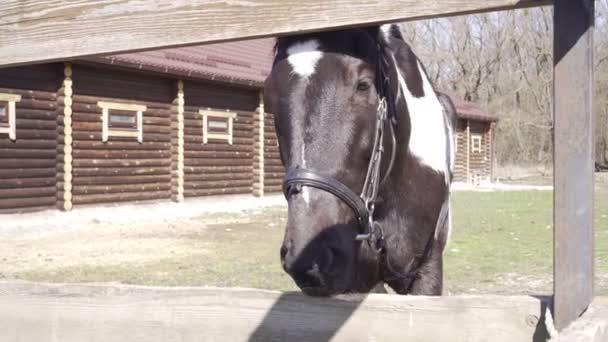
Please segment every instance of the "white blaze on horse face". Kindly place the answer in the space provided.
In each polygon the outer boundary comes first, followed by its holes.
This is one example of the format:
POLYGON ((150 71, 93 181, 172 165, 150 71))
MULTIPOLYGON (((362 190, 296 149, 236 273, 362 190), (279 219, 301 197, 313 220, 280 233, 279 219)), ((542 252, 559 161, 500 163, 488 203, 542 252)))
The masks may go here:
POLYGON ((419 62, 416 63, 422 79, 423 85, 424 96, 419 98, 414 96, 408 89, 405 79, 402 74, 402 70, 398 70, 398 76, 401 89, 406 101, 410 117, 411 125, 411 132, 409 144, 409 149, 413 155, 417 157, 426 165, 439 172, 443 172, 446 178, 446 184, 449 180, 449 160, 447 154, 446 144, 452 144, 447 140, 446 129, 446 125, 443 106, 437 97, 432 86, 419 62))
POLYGON ((319 40, 312 39, 307 41, 294 44, 287 49, 288 58, 287 59, 293 70, 293 72, 303 77, 309 77, 314 73, 318 62, 322 56, 322 52, 318 50, 320 46, 319 40))

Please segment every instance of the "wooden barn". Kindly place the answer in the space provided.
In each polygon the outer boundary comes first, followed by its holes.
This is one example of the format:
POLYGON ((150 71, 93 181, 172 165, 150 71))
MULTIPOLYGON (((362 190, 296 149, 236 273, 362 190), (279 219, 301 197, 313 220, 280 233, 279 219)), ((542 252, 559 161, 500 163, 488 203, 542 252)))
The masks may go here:
MULTIPOLYGON (((264 111, 262 88, 271 66, 273 39, 256 40, 90 58, 63 63, 0 69, 0 210, 33 209, 55 207, 68 211, 74 206, 127 201, 167 200, 181 201, 190 197, 226 194, 251 194, 258 196, 281 190, 283 170, 280 160, 272 116, 264 111)), ((456 181, 476 181, 492 178, 492 131, 496 119, 485 114, 475 105, 455 100, 459 118, 457 140, 456 181)))
POLYGON ((456 156, 455 160, 454 181, 478 184, 484 182, 489 182, 493 180, 494 162, 494 146, 493 137, 494 131, 498 118, 484 111, 477 104, 465 101, 455 96, 450 96, 456 108, 457 114, 457 122, 455 126, 455 144, 456 156))
POLYGON ((222 194, 259 194, 280 189, 282 175, 272 120, 263 110, 261 89, 270 68, 273 40, 266 39, 95 58, 34 66, 0 69, 0 210, 33 209, 55 207, 69 211, 74 206, 125 201, 170 200, 180 201, 189 197, 222 194))

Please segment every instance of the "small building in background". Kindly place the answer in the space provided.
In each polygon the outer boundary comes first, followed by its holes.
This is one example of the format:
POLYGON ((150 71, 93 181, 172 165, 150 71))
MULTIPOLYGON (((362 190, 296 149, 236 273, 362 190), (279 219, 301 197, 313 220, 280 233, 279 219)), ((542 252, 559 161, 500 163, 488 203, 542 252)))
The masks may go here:
MULTIPOLYGON (((168 200, 179 201, 193 197, 227 194, 250 194, 256 196, 280 192, 284 173, 279 154, 272 115, 264 111, 262 88, 272 64, 274 39, 254 40, 99 57, 92 57, 69 62, 0 69, 0 210, 31 210, 55 207, 66 211, 79 206, 129 201, 168 200)), ((474 182, 491 179, 493 159, 492 133, 496 119, 472 104, 453 98, 458 112, 456 141, 457 149, 455 180, 474 182)))
POLYGON ((491 182, 493 178, 494 166, 495 161, 493 137, 495 128, 498 118, 486 112, 477 104, 465 101, 455 96, 451 96, 452 101, 456 109, 457 122, 455 126, 455 149, 456 155, 455 160, 454 181, 478 184, 484 182, 491 182))

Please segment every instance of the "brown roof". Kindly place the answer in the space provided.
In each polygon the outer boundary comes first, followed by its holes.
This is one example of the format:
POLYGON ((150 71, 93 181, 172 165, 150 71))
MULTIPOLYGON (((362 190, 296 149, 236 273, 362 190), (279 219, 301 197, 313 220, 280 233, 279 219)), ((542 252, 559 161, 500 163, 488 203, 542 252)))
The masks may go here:
MULTIPOLYGON (((213 44, 150 51, 146 52, 130 53, 108 56, 87 58, 86 60, 125 67, 170 74, 183 77, 221 81, 256 87, 262 87, 264 82, 270 71, 272 64, 274 39, 269 38, 213 44)), ((485 121, 497 121, 498 118, 486 112, 478 105, 464 100, 456 96, 450 95, 456 109, 458 118, 485 121)))
POLYGON ((269 73, 272 64, 274 39, 259 39, 252 40, 212 44, 188 47, 166 49, 143 52, 130 53, 108 56, 86 58, 84 60, 155 72, 166 73, 182 77, 215 80, 250 86, 261 87, 269 73))
POLYGON ((483 121, 488 121, 493 122, 498 121, 498 117, 492 115, 485 111, 477 104, 472 102, 466 101, 457 96, 449 95, 456 109, 457 115, 458 118, 474 120, 483 121))

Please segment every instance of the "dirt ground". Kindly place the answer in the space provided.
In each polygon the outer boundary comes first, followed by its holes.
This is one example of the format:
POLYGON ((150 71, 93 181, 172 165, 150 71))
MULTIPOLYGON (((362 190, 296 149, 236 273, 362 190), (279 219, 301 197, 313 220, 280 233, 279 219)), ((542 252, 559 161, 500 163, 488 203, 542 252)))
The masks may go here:
MULTIPOLYGON (((278 256, 286 219, 286 209, 281 205, 229 214, 211 213, 188 219, 172 219, 115 224, 96 222, 61 230, 24 232, 14 231, 0 231, 0 278, 60 282, 117 282, 148 285, 219 286, 231 286, 289 290, 295 290, 293 282, 281 269, 278 256)), ((446 253, 445 294, 471 293, 518 294, 548 294, 552 292, 551 251, 551 191, 519 191, 511 193, 501 192, 490 193, 460 192, 455 194, 455 229, 446 253), (471 208, 470 201, 479 201, 479 207, 471 208), (480 211, 488 214, 480 216, 475 213, 480 211)), ((596 209, 596 294, 608 296, 608 181, 597 192, 601 198, 596 209)))

